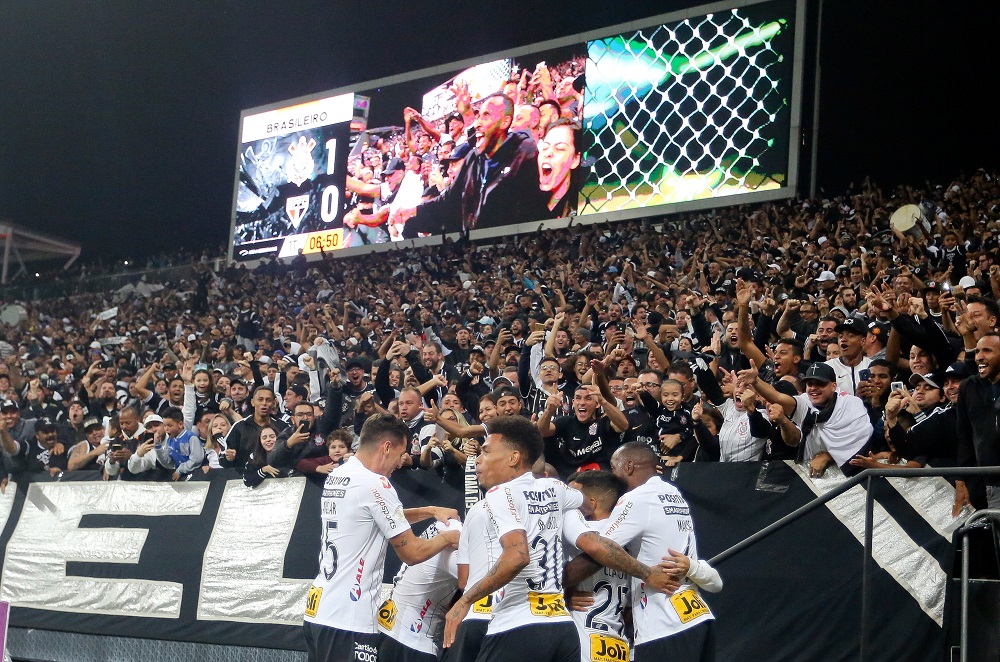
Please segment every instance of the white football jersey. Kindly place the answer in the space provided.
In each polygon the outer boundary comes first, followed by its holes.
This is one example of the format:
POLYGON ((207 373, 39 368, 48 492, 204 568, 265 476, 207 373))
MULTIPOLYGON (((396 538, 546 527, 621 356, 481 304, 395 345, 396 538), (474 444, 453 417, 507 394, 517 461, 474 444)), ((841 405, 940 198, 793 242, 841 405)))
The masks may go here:
MULTIPOLYGON (((693 525, 688 504, 676 487, 654 475, 645 483, 630 491, 621 498, 607 521, 603 535, 628 548, 639 561, 650 567, 657 566, 670 549, 686 554, 694 565, 697 560, 697 549, 693 525)), ((630 587, 635 645, 670 636, 695 626, 714 617, 700 595, 697 586, 686 580, 672 596, 645 590, 645 583, 633 578, 630 587)))
POLYGON ((517 576, 497 593, 488 633, 493 634, 530 624, 568 622, 572 620, 565 606, 562 581, 564 568, 563 537, 562 530, 563 512, 580 507, 584 499, 581 493, 554 479, 535 479, 529 471, 519 477, 490 489, 485 498, 491 532, 490 537, 496 539, 495 555, 499 557, 501 550, 499 540, 510 531, 523 530, 526 534, 529 549, 530 561, 517 576))
POLYGON ((387 478, 369 470, 354 456, 328 475, 322 492, 320 570, 308 593, 305 617, 306 621, 353 632, 374 634, 378 632, 377 618, 388 540, 410 529, 396 491, 387 478))
MULTIPOLYGON (((623 613, 629 598, 630 577, 622 572, 607 568, 603 568, 579 584, 576 590, 593 593, 594 605, 586 611, 570 611, 580 637, 582 662, 626 662, 629 658, 628 652, 629 648, 624 631, 623 613)), ((566 560, 570 560, 580 553, 575 544, 581 535, 589 531, 599 533, 607 527, 608 520, 587 521, 577 509, 566 514, 564 522, 564 537, 568 545, 566 560)))
MULTIPOLYGON (((473 586, 483 578, 496 562, 499 554, 496 550, 500 550, 499 541, 489 536, 496 534, 495 528, 488 526, 488 515, 484 501, 479 501, 467 511, 460 538, 456 563, 469 566, 469 570, 466 589, 473 586)), ((495 596, 492 594, 476 602, 466 615, 465 620, 490 620, 495 596)))
MULTIPOLYGON (((417 565, 409 566, 404 564, 396 575, 390 597, 379 607, 378 627, 389 636, 408 648, 437 656, 443 634, 444 618, 457 587, 457 575, 456 552, 444 551, 417 565)), ((460 529, 461 525, 456 519, 449 526, 435 521, 419 536, 428 540, 446 530, 460 529)))

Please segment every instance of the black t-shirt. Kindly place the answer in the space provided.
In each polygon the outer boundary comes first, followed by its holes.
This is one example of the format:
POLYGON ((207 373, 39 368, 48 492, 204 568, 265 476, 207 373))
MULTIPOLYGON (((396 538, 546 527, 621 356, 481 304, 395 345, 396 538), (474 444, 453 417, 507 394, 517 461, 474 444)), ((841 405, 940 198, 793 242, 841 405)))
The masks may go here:
POLYGON ((18 451, 10 465, 10 469, 19 470, 25 473, 39 473, 53 468, 57 468, 63 471, 67 470, 68 452, 57 455, 52 454, 51 450, 43 448, 38 442, 36 436, 24 442, 17 441, 18 451))
POLYGON ((611 456, 621 443, 621 433, 615 431, 609 419, 603 416, 591 422, 582 423, 574 416, 558 417, 554 423, 556 434, 545 440, 545 459, 556 468, 560 476, 564 478, 585 465, 596 464, 602 469, 609 469, 611 456))
POLYGON ((658 438, 659 433, 656 418, 650 415, 643 406, 637 406, 623 411, 629 421, 629 429, 621 435, 623 443, 635 441, 641 441, 650 447, 658 450, 659 443, 658 438))

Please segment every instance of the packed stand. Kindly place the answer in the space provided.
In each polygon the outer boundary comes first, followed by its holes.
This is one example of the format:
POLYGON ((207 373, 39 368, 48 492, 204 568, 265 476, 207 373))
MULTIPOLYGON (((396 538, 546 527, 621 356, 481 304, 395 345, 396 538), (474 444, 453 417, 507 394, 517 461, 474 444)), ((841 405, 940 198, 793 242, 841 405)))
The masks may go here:
MULTIPOLYGON (((432 472, 457 492, 467 493, 486 424, 495 415, 523 414, 545 437, 545 459, 561 477, 589 469, 607 469, 613 452, 626 441, 643 441, 669 466, 692 461, 797 460, 813 475, 876 466, 999 465, 993 404, 1000 375, 998 219, 1000 196, 995 177, 981 170, 941 187, 884 192, 869 182, 836 198, 725 208, 712 213, 553 230, 480 245, 466 241, 379 255, 284 264, 269 260, 252 270, 234 264, 217 274, 200 265, 195 278, 122 302, 112 317, 97 314, 111 307, 110 293, 26 304, 29 319, 5 331, 0 346, 1 437, 6 474, 99 471, 105 479, 186 480, 234 467, 252 487, 273 476, 323 475, 349 458, 364 420, 386 411, 404 419, 412 433, 405 464, 412 471, 432 472), (904 232, 890 226, 890 214, 907 203, 921 206, 923 220, 904 232)), ((998 502, 992 479, 972 490, 972 500, 998 502)), ((957 483, 956 509, 969 499, 968 484, 957 483)))

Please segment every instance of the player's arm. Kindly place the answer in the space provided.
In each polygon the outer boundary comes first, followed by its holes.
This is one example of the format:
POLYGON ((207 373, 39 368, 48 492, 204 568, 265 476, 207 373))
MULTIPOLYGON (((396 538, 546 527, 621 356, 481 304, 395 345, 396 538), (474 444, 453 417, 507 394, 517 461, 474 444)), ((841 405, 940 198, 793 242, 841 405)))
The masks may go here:
POLYGON ((521 570, 529 564, 530 557, 526 532, 522 529, 515 529, 501 536, 500 541, 502 549, 501 555, 483 578, 473 586, 467 589, 447 614, 443 645, 448 648, 454 641, 457 628, 473 604, 503 587, 515 578, 521 570))
POLYGON ((432 402, 430 407, 424 407, 425 420, 439 425, 449 434, 454 438, 475 438, 485 436, 486 432, 486 428, 483 424, 469 425, 462 425, 455 421, 438 417, 439 411, 435 403, 432 402))
POLYGON ((468 581, 469 571, 469 564, 457 564, 457 586, 459 589, 464 591, 468 581))
POLYGON ((451 519, 460 519, 457 509, 434 506, 427 506, 414 508, 404 509, 404 516, 411 525, 427 519, 433 518, 443 523, 447 523, 451 519))
POLYGON ((453 549, 457 547, 460 532, 456 530, 444 531, 429 539, 417 537, 410 528, 398 535, 390 539, 390 543, 401 561, 409 565, 415 565, 424 561, 447 549, 453 549))
MULTIPOLYGON (((680 587, 680 582, 669 574, 656 568, 651 568, 640 562, 629 554, 617 543, 594 532, 590 531, 583 534, 576 540, 576 546, 595 561, 605 567, 620 571, 644 581, 647 585, 655 590, 667 593, 671 593, 680 587)), ((567 567, 567 587, 570 578, 567 567)), ((572 585, 578 584, 577 580, 572 585)))

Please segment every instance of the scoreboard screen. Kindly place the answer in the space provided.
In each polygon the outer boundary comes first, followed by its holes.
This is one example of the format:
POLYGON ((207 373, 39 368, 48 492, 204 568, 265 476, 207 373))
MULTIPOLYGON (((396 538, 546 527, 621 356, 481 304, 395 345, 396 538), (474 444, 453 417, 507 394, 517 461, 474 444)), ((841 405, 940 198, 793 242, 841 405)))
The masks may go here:
POLYGON ((765 0, 723 9, 696 8, 378 81, 244 112, 234 198, 232 257, 239 260, 325 251, 348 255, 411 240, 425 243, 461 233, 474 239, 565 225, 554 221, 576 216, 585 224, 791 197, 796 194, 802 65, 804 0, 765 0))

